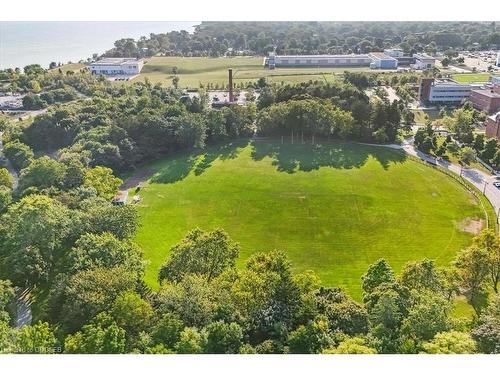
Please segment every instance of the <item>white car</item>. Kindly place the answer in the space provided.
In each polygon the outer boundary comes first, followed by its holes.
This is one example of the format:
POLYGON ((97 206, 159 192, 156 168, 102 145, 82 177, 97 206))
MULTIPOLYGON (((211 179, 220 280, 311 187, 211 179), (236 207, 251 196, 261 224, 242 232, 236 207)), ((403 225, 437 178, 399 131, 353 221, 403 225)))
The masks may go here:
POLYGON ((500 182, 498 181, 494 182, 493 184, 496 188, 500 189, 500 182))

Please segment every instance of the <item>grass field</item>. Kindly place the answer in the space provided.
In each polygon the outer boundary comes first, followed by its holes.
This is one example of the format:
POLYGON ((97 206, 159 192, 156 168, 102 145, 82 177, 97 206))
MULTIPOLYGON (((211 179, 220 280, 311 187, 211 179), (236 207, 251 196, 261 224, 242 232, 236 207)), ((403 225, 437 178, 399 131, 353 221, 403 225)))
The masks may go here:
POLYGON ((408 159, 397 151, 386 148, 339 142, 320 145, 300 144, 283 144, 279 141, 260 141, 249 143, 243 141, 211 148, 199 155, 177 155, 144 167, 139 173, 152 176, 141 191, 142 201, 138 205, 142 224, 135 239, 143 249, 147 260, 146 282, 155 287, 158 270, 168 255, 170 247, 180 241, 191 228, 198 227, 207 230, 222 226, 241 246, 239 266, 254 252, 275 249, 286 251, 296 271, 312 269, 319 275, 324 285, 344 287, 354 298, 361 298, 361 277, 371 263, 384 256, 398 272, 406 261, 427 258, 435 259, 439 265, 447 265, 458 250, 468 244, 472 235, 459 229, 466 218, 482 218, 482 211, 472 195, 451 178, 424 165, 408 159))
POLYGON ((469 73, 466 73, 462 74, 456 74, 452 75, 452 78, 458 82, 462 83, 481 82, 488 82, 490 79, 490 74, 488 73, 475 73, 467 74, 469 73))
POLYGON ((117 84, 124 84, 142 81, 147 78, 153 83, 161 82, 166 85, 170 85, 173 76, 172 67, 178 67, 179 87, 184 88, 199 88, 201 83, 205 86, 209 83, 223 85, 228 85, 228 68, 233 68, 234 83, 253 82, 262 77, 266 78, 272 82, 288 82, 292 83, 311 80, 322 80, 331 81, 335 79, 335 74, 341 74, 347 69, 351 71, 369 71, 369 67, 350 68, 279 68, 272 70, 263 67, 263 57, 206 58, 202 57, 153 57, 148 59, 140 75, 133 80, 126 82, 117 82, 117 84))
POLYGON ((429 120, 433 121, 439 117, 439 110, 435 109, 416 109, 412 110, 415 115, 415 123, 419 125, 425 125, 426 121, 426 115, 428 116, 429 120))

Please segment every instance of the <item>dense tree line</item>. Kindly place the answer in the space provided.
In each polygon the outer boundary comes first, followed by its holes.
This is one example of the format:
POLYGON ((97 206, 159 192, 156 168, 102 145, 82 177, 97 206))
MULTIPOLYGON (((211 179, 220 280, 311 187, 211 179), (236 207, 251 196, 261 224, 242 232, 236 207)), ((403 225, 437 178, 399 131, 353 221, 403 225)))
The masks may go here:
POLYGON ((405 109, 405 105, 396 101, 392 103, 386 100, 370 100, 363 90, 356 87, 350 82, 323 83, 311 81, 294 85, 268 85, 262 91, 257 104, 260 109, 257 119, 257 128, 259 133, 270 135, 290 135, 291 130, 309 134, 315 134, 325 137, 335 137, 380 142, 394 142, 398 136, 401 120, 401 112, 405 109))
POLYGON ((212 143, 240 137, 250 137, 253 133, 253 124, 256 113, 254 106, 233 106, 217 110, 209 109, 203 94, 199 98, 180 103, 177 90, 146 83, 127 88, 118 88, 100 91, 90 99, 82 99, 63 105, 51 107, 48 112, 38 116, 28 126, 24 127, 14 124, 7 128, 4 135, 5 153, 18 170, 25 169, 33 158, 34 152, 57 152, 60 161, 75 160, 87 167, 104 166, 111 168, 115 171, 122 171, 143 162, 155 159, 180 150, 202 149, 207 142, 212 143))
POLYGON ((191 34, 186 31, 174 31, 162 34, 151 34, 136 40, 128 38, 116 41, 113 49, 109 50, 105 55, 130 57, 151 56, 155 54, 189 56, 210 56, 214 57, 234 54, 241 50, 246 54, 255 54, 262 55, 275 50, 280 54, 365 53, 382 50, 389 47, 398 46, 408 53, 445 51, 449 50, 468 49, 474 50, 496 48, 500 47, 500 31, 495 22, 201 22, 191 34))
MULTIPOLYGON (((450 268, 438 268, 432 260, 408 262, 397 276, 387 262, 381 259, 371 265, 362 278, 363 299, 358 303, 337 287, 322 287, 319 279, 311 270, 295 274, 283 251, 258 253, 250 257, 242 269, 235 266, 240 247, 220 228, 208 233, 196 228, 174 247, 159 272, 160 290, 153 291, 143 285, 140 278, 143 271, 141 252, 130 240, 136 224, 121 220, 113 227, 99 228, 94 221, 102 210, 122 210, 126 207, 97 207, 92 201, 84 202, 72 211, 47 197, 32 195, 13 205, 2 219, 2 229, 7 225, 12 233, 3 244, 34 259, 32 247, 40 250, 40 257, 53 266, 52 275, 38 275, 37 282, 50 284, 46 308, 34 324, 20 329, 10 328, 8 303, 14 298, 13 286, 25 286, 28 278, 11 270, 0 283, 0 351, 4 352, 129 353, 167 354, 172 353, 261 353, 350 353, 354 354, 389 353, 498 353, 500 349, 500 300, 496 292, 500 275, 499 238, 490 230, 484 231, 474 239, 472 246, 460 252, 450 268), (476 311, 477 319, 467 324, 451 315, 453 297, 464 294, 476 311), (15 238, 42 226, 47 232, 42 236, 52 240, 45 244, 20 242, 15 238), (86 233, 76 230, 75 221, 86 224, 86 233)), ((36 273, 32 262, 16 262, 15 269, 36 273)))

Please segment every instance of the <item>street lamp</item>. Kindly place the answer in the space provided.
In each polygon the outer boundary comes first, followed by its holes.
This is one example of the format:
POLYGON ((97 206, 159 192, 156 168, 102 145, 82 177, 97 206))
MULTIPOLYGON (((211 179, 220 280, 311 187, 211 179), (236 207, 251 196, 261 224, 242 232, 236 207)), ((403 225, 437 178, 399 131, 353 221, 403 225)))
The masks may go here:
POLYGON ((485 194, 486 187, 488 183, 486 180, 484 182, 483 195, 485 194))

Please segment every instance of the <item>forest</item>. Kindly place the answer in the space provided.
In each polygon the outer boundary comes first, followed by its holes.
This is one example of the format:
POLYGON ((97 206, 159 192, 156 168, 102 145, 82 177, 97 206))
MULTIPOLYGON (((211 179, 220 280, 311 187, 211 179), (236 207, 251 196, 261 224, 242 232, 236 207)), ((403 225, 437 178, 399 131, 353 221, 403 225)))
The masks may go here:
POLYGON ((438 51, 455 50, 483 50, 500 47, 500 30, 495 22, 201 22, 191 34, 186 31, 174 31, 167 33, 144 36, 137 40, 129 38, 116 41, 114 47, 106 52, 106 56, 116 56, 131 57, 152 56, 158 54, 170 56, 207 56, 216 57, 241 53, 246 54, 264 55, 275 50, 278 54, 333 54, 366 53, 396 46, 402 48, 406 54, 421 52, 434 53, 438 51))

